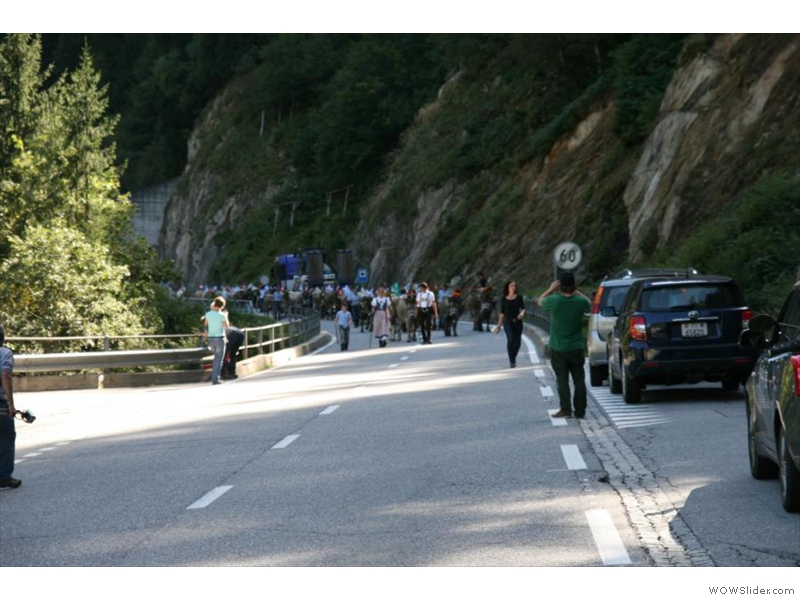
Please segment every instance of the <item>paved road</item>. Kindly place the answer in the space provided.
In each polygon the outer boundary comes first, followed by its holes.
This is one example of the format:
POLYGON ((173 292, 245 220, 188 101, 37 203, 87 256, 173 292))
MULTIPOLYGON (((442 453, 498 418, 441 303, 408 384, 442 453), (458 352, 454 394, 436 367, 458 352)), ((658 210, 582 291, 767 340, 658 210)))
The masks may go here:
POLYGON ((19 490, 0 493, 0 562, 4 565, 269 565, 302 566, 509 565, 558 566, 618 564, 648 565, 615 491, 597 480, 603 471, 576 422, 554 423, 548 415, 555 405, 551 375, 534 355, 514 370, 507 368, 504 336, 465 331, 456 339, 437 335, 432 346, 397 341, 384 349, 368 348, 368 334, 355 334, 348 353, 335 346, 277 370, 218 386, 200 385, 140 390, 110 390, 19 395, 18 405, 32 408, 39 417, 34 425, 19 425, 17 475, 25 481, 19 490))
POLYGON ((19 490, 0 490, 0 566, 557 566, 648 565, 791 566, 800 559, 800 518, 780 510, 775 482, 756 482, 747 471, 742 395, 701 388, 646 391, 644 405, 634 408, 615 405, 606 389, 595 390, 588 420, 551 420, 557 404, 552 373, 530 344, 516 369, 507 368, 504 337, 464 329, 457 339, 435 334, 433 346, 394 341, 388 348, 369 347, 367 334, 354 333, 350 352, 340 352, 336 344, 279 369, 215 387, 206 384, 144 389, 18 394, 17 404, 33 409, 39 419, 32 425, 19 424, 17 476, 25 481, 19 490))

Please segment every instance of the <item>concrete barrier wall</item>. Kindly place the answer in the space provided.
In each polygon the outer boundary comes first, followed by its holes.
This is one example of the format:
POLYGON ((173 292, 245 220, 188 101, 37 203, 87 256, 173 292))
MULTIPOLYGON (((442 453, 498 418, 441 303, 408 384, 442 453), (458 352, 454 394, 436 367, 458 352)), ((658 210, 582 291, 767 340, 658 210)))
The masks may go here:
POLYGON ((131 201, 134 206, 133 224, 135 232, 145 238, 151 247, 157 247, 164 216, 166 206, 178 183, 179 177, 166 182, 140 190, 131 193, 131 201))
MULTIPOLYGON (((80 374, 55 376, 39 376, 31 377, 18 375, 14 376, 14 391, 20 393, 46 391, 137 387, 161 385, 172 385, 210 381, 210 371, 197 369, 196 370, 141 373, 80 374)), ((259 355, 237 363, 237 376, 247 376, 274 367, 290 363, 321 348, 332 341, 332 336, 327 332, 323 332, 308 342, 270 354, 259 355)))

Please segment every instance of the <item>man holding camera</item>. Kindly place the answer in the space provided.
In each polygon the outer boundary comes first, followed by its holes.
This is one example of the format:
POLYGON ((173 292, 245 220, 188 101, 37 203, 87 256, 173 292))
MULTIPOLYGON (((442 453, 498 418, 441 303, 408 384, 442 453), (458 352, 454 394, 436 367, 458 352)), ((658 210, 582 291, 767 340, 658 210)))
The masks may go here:
POLYGON ((4 328, 0 325, 0 376, 2 383, 0 387, 0 488, 17 488, 21 485, 21 481, 12 477, 14 466, 16 431, 14 425, 15 411, 13 396, 13 386, 12 377, 14 360, 12 351, 4 346, 5 338, 4 328))
POLYGON ((539 298, 537 302, 542 309, 551 313, 549 346, 551 357, 551 366, 556 375, 560 406, 560 410, 552 416, 559 418, 584 418, 587 406, 587 394, 584 370, 584 354, 583 315, 591 310, 591 300, 577 290, 573 272, 564 272, 539 298), (571 375, 574 388, 574 397, 571 403, 569 379, 571 375))

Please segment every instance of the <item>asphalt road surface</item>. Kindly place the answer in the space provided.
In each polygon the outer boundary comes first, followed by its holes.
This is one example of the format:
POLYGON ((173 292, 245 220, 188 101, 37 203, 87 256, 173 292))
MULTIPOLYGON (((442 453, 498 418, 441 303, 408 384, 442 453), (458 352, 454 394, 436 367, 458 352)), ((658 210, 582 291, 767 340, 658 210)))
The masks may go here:
POLYGON ((654 566, 797 566, 800 559, 800 517, 781 510, 776 481, 754 481, 748 473, 743 395, 707 386, 647 390, 641 406, 627 407, 605 387, 593 390, 587 419, 552 420, 558 405, 552 371, 527 337, 516 369, 508 368, 504 334, 479 333, 462 323, 460 336, 448 338, 435 331, 432 346, 398 341, 381 350, 365 333, 354 332, 347 353, 335 344, 280 368, 218 386, 203 384, 153 388, 17 394, 17 406, 35 411, 35 424, 18 423, 16 476, 24 481, 18 490, 0 490, 0 566, 524 566, 549 567, 654 566))

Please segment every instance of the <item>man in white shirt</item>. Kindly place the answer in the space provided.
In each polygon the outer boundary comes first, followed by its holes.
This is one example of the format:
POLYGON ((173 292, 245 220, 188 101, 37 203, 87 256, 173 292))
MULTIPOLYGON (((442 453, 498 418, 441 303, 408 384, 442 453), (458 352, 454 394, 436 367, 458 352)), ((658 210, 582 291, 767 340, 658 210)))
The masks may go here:
POLYGON ((422 344, 431 344, 431 327, 433 318, 438 319, 438 309, 435 296, 428 288, 427 283, 420 283, 420 289, 416 299, 416 309, 418 322, 420 323, 423 337, 422 344))

